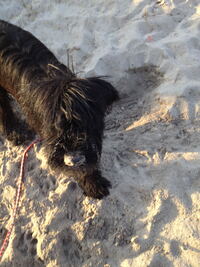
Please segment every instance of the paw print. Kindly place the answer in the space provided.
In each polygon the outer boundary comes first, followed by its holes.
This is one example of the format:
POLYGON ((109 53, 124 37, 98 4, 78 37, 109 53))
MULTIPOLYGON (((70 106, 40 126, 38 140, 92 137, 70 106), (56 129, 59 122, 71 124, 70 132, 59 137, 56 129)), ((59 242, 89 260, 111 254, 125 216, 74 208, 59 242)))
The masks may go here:
POLYGON ((22 233, 18 241, 17 246, 18 250, 25 256, 32 256, 32 257, 36 256, 36 251, 37 239, 32 237, 32 233, 30 232, 26 232, 22 233))

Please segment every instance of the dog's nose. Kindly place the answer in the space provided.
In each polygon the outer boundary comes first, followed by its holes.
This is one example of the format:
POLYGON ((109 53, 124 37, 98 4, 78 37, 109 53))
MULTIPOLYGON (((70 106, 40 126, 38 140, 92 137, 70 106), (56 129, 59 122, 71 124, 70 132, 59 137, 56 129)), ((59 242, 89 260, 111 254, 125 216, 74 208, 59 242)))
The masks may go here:
POLYGON ((81 155, 65 155, 64 158, 64 163, 68 166, 79 166, 85 163, 85 156, 81 155))
POLYGON ((83 156, 76 156, 78 157, 73 157, 72 161, 73 161, 74 164, 78 164, 76 163, 84 161, 83 160, 83 156))

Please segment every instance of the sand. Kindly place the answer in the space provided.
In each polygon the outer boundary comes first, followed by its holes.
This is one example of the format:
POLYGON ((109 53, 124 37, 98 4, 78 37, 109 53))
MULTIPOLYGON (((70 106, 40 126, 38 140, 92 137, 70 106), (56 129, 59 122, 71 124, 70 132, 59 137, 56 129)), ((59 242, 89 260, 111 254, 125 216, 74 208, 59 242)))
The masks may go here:
MULTIPOLYGON (((50 1, 34 0, 0 0, 0 18, 16 24, 30 31, 48 46, 63 63, 67 65, 67 54, 73 63, 75 71, 83 77, 93 75, 108 75, 120 93, 121 98, 119 102, 114 104, 112 112, 106 117, 106 126, 101 164, 102 173, 113 183, 110 196, 100 201, 85 197, 74 181, 61 175, 56 177, 48 168, 39 144, 30 153, 27 161, 25 182, 21 206, 9 246, 6 251, 0 266, 32 266, 61 267, 65 266, 102 267, 162 267, 198 267, 200 263, 200 103, 200 2, 196 0, 123 0, 69 1, 59 0, 50 1)), ((0 147, 0 240, 2 240, 8 225, 16 190, 16 181, 19 175, 19 166, 24 146, 15 147, 1 136, 0 147)))

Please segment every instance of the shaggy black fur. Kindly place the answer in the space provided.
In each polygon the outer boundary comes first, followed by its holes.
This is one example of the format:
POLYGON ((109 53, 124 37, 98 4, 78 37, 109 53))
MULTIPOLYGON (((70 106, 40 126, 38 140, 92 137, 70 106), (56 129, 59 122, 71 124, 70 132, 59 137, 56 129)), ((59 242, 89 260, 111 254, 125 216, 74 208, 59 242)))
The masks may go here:
POLYGON ((19 144, 28 137, 23 135, 25 131, 24 126, 13 112, 10 101, 10 95, 18 102, 29 126, 38 134, 44 142, 45 149, 50 166, 56 170, 62 171, 66 175, 74 177, 86 195, 99 199, 109 194, 110 182, 102 176, 98 166, 102 147, 102 140, 104 125, 104 117, 108 107, 118 98, 118 94, 111 84, 99 77, 94 77, 83 79, 79 78, 68 68, 57 60, 53 53, 48 50, 46 46, 42 43, 30 33, 16 26, 0 20, 0 101, 1 127, 4 135, 16 144, 19 144), (68 164, 65 160, 70 154, 72 164, 68 164))

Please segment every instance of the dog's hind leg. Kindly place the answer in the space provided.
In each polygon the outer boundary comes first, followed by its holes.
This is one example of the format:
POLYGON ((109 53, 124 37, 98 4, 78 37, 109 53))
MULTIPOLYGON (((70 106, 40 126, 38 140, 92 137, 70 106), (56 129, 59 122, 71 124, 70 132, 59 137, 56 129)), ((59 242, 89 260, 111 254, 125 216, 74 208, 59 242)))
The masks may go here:
MULTIPOLYGON (((15 145, 19 145, 23 143, 26 139, 29 139, 30 135, 30 131, 27 131, 24 123, 19 120, 13 111, 11 105, 11 100, 9 96, 5 90, 0 86, 0 130, 5 137, 15 145)), ((32 136, 33 138, 33 133, 32 136)))

